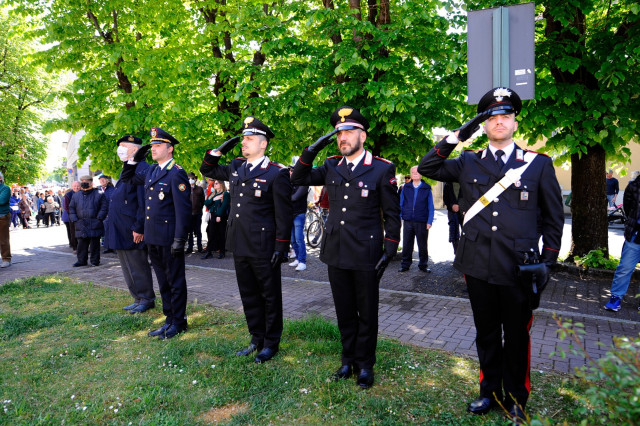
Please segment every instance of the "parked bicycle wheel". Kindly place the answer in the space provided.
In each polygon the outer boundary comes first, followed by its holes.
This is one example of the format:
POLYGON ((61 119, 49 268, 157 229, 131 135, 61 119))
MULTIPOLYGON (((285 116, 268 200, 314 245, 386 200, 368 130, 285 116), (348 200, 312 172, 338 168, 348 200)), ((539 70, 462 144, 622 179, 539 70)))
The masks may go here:
POLYGON ((318 247, 321 241, 324 230, 321 220, 315 220, 309 224, 307 231, 307 243, 313 248, 318 247))

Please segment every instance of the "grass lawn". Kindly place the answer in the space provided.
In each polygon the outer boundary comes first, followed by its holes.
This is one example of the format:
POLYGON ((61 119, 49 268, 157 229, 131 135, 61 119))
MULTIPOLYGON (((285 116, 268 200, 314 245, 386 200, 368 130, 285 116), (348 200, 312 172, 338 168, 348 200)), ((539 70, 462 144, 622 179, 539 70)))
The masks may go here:
MULTIPOLYGON (((424 425, 476 425, 504 423, 498 411, 482 417, 467 415, 466 406, 478 393, 478 363, 443 351, 423 349, 384 338, 379 339, 375 386, 366 392, 357 388, 354 379, 333 383, 327 379, 339 365, 340 344, 337 326, 318 317, 286 322, 280 351, 274 360, 261 365, 254 364, 252 357, 237 357, 233 353, 250 342, 243 315, 200 305, 188 305, 189 332, 165 342, 147 337, 147 332, 163 322, 160 308, 134 317, 120 308, 132 301, 126 292, 51 276, 16 281, 0 286, 0 395, 4 408, 0 413, 0 424, 140 424, 163 425, 208 424, 224 422, 231 424, 336 424, 373 425, 414 423, 424 425)), ((545 413, 556 421, 579 422, 572 412, 577 406, 575 395, 583 391, 564 375, 536 372, 531 373, 533 393, 528 407, 532 413, 545 413)))

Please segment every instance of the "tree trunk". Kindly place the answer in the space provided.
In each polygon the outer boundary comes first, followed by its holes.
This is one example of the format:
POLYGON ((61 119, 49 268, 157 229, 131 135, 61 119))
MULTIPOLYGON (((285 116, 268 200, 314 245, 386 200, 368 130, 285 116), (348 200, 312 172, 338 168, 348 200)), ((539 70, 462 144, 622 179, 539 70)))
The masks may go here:
POLYGON ((588 152, 580 157, 576 154, 571 155, 572 223, 572 246, 567 259, 571 259, 575 256, 582 256, 594 249, 604 249, 605 255, 608 259, 608 232, 605 173, 606 169, 606 153, 601 145, 586 148, 588 152))

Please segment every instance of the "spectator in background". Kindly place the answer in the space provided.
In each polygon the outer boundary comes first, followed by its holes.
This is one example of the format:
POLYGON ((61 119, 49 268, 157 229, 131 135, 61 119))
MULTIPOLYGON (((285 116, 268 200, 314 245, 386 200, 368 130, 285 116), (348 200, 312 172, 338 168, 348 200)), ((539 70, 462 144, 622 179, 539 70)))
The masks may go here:
POLYGON ((70 224, 68 212, 68 208, 67 199, 66 195, 73 192, 72 188, 68 188, 65 192, 62 197, 61 210, 61 219, 65 226, 67 231, 67 235, 70 247, 72 247, 71 241, 70 228, 70 224))
POLYGON ((56 212, 59 208, 59 204, 53 200, 53 196, 49 195, 46 200, 44 204, 45 209, 44 216, 44 223, 47 228, 55 224, 55 218, 56 212))
MULTIPOLYGON (((75 180, 72 184, 72 190, 66 193, 63 200, 63 205, 66 210, 68 215, 69 210, 69 206, 71 201, 74 194, 80 191, 80 182, 75 180)), ((69 239, 69 243, 75 255, 77 251, 77 240, 75 234, 75 224, 69 217, 68 225, 69 239)))
POLYGON ((613 170, 609 169, 606 175, 606 194, 608 202, 609 207, 615 207, 616 198, 619 191, 619 183, 617 179, 613 177, 613 170))
POLYGON ((2 259, 2 263, 0 264, 0 268, 5 268, 11 265, 11 261, 12 257, 11 253, 10 240, 11 209, 10 206, 11 190, 4 182, 4 176, 0 171, 0 252, 2 259))
POLYGON ((45 199, 44 193, 38 192, 36 192, 36 197, 34 201, 35 208, 37 213, 36 214, 37 227, 39 227, 41 221, 45 220, 44 219, 44 214, 45 210, 43 206, 45 201, 44 197, 45 199))
POLYGON ((204 253, 202 242, 202 234, 201 230, 202 224, 203 210, 205 199, 205 194, 204 189, 197 184, 197 179, 195 174, 192 172, 188 174, 189 182, 191 186, 191 202, 192 206, 191 219, 191 231, 188 235, 188 247, 185 253, 192 253, 194 245, 193 239, 196 237, 197 243, 197 253, 204 253))
POLYGON ((460 231, 463 221, 463 217, 458 200, 460 195, 460 186, 458 182, 444 182, 443 195, 443 201, 447 209, 448 213, 449 237, 449 242, 451 242, 454 250, 454 254, 456 254, 460 237, 460 231))
POLYGON ((29 224, 29 220, 31 215, 31 204, 29 201, 28 197, 25 193, 18 205, 20 210, 21 219, 24 230, 30 228, 29 224))
MULTIPOLYGON (((304 229, 307 207, 307 198, 309 186, 292 186, 292 198, 291 196, 293 211, 293 225, 291 233, 291 244, 297 259, 290 263, 289 266, 296 267, 296 271, 302 271, 306 270, 306 247, 304 237, 304 229)), ((292 173, 294 167, 290 167, 288 172, 292 173)))
POLYGON ((619 264, 615 272, 611 287, 611 294, 609 302, 605 305, 605 309, 616 312, 620 310, 622 301, 629 287, 631 278, 637 264, 640 260, 640 186, 639 171, 634 171, 623 195, 623 207, 627 217, 624 229, 624 235, 625 239, 619 264))
POLYGON ((14 229, 18 227, 21 220, 19 220, 20 215, 20 211, 18 206, 20 199, 19 192, 16 190, 10 198, 11 221, 14 227, 14 229))
MULTIPOLYGON (((100 174, 99 179, 100 187, 97 189, 106 196, 107 207, 111 200, 112 194, 115 190, 115 188, 112 182, 112 178, 108 175, 100 174)), ((107 245, 107 249, 103 251, 104 254, 115 253, 114 249, 108 248, 107 245)), ((101 245, 105 246, 106 233, 101 239, 101 245)))
POLYGON ((73 195, 69 208, 69 218, 75 225, 76 237, 78 241, 77 256, 78 260, 73 267, 86 266, 90 249, 92 266, 100 265, 100 238, 105 234, 103 221, 107 217, 108 211, 108 204, 104 194, 93 187, 93 179, 89 175, 81 177, 81 191, 73 195))
POLYGON ((206 253, 201 259, 213 258, 213 252, 219 252, 217 258, 221 259, 225 257, 226 229, 230 207, 230 197, 229 193, 226 189, 224 182, 213 179, 213 189, 207 198, 204 203, 210 214, 208 225, 206 229, 208 238, 206 253))
POLYGON ((419 260, 418 266, 421 271, 429 273, 432 271, 427 268, 428 262, 428 232, 432 225, 434 214, 433 198, 431 188, 427 183, 421 180, 422 176, 417 172, 417 166, 413 166, 410 174, 412 182, 403 185, 403 190, 400 196, 401 216, 403 223, 403 237, 402 260, 401 266, 398 272, 404 272, 408 271, 412 262, 412 257, 415 239, 418 244, 419 260))
POLYGON ((411 176, 409 175, 405 175, 404 178, 405 182, 400 186, 398 190, 398 194, 401 195, 404 187, 407 184, 411 182, 411 176))

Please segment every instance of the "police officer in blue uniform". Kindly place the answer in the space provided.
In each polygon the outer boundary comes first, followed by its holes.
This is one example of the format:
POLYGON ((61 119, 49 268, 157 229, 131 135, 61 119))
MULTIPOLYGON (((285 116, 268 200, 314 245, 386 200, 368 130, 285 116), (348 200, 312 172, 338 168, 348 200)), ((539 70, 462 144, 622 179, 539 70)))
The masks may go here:
MULTIPOLYGON (((105 227, 105 249, 116 251, 130 293, 135 302, 123 308, 133 314, 144 312, 155 307, 155 293, 153 287, 152 275, 148 260, 148 252, 144 237, 144 228, 146 219, 145 208, 145 188, 140 185, 132 185, 120 180, 112 191, 104 193, 109 199, 109 214, 104 223, 105 227)), ((142 140, 134 135, 126 135, 118 140, 117 154, 124 163, 130 158, 127 153, 130 148, 140 148, 142 140)), ((150 167, 146 160, 139 161, 135 168, 135 173, 144 173, 150 167)))
POLYGON ((128 184, 144 186, 145 212, 144 239, 148 245, 149 254, 159 285, 163 306, 163 312, 166 317, 165 324, 160 328, 150 332, 148 336, 156 336, 160 339, 169 339, 187 329, 187 318, 186 314, 187 294, 184 251, 191 220, 191 211, 190 188, 186 172, 175 161, 173 157, 174 146, 180 142, 162 129, 155 127, 150 130, 151 143, 138 149, 130 148, 127 153, 132 158, 124 163, 120 179, 128 184), (137 164, 145 159, 150 149, 154 160, 158 163, 141 172, 136 172, 137 164))
POLYGON ((399 198, 397 190, 394 165, 389 161, 374 156, 363 147, 370 124, 359 111, 351 107, 344 106, 337 109, 330 118, 330 123, 335 129, 304 150, 295 166, 291 179, 293 184, 306 186, 325 185, 329 198, 331 209, 321 246, 320 260, 328 265, 328 271, 342 343, 342 365, 333 376, 336 380, 349 378, 356 372, 358 385, 362 388, 373 386, 378 327, 379 280, 398 248, 401 227, 399 198), (322 149, 332 143, 335 133, 339 150, 344 155, 327 158, 322 166, 312 168, 313 161, 322 149))
POLYGON ((561 193, 551 159, 545 155, 526 151, 515 144, 512 137, 518 126, 515 118, 521 110, 522 102, 515 91, 499 86, 483 96, 478 105, 478 115, 441 141, 421 160, 418 171, 425 176, 440 181, 459 182, 461 194, 467 205, 462 233, 453 266, 465 275, 477 333, 476 343, 480 365, 480 396, 468 405, 468 411, 474 414, 484 414, 501 403, 509 410, 509 417, 516 422, 523 422, 525 408, 530 391, 530 329, 533 319, 526 283, 518 275, 518 270, 531 262, 539 262, 548 276, 548 266, 556 262, 560 247, 564 218, 561 193), (488 148, 477 152, 466 150, 456 159, 446 159, 459 143, 466 140, 477 131, 482 121, 490 143, 488 148), (539 229, 543 238, 543 249, 539 250, 539 229))
POLYGON ((289 248, 293 217, 291 199, 292 188, 288 169, 271 161, 265 155, 269 140, 275 136, 269 127, 253 116, 247 116, 243 122, 242 153, 244 157, 230 161, 228 165, 219 165, 221 156, 231 151, 241 138, 237 136, 225 142, 218 148, 210 151, 205 155, 200 171, 206 177, 229 182, 231 206, 227 227, 226 249, 233 253, 238 285, 251 338, 250 346, 236 353, 240 356, 247 356, 258 350, 255 362, 259 364, 270 359, 278 352, 283 328, 281 276, 281 264, 289 248))

